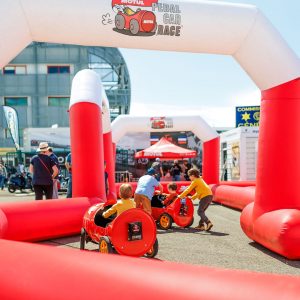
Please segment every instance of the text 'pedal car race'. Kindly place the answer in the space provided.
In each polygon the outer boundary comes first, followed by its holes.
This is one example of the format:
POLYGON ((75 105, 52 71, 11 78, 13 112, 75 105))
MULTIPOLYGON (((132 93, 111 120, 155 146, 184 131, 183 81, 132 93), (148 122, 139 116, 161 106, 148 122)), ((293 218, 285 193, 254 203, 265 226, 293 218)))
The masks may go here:
POLYGON ((156 236, 156 226, 152 217, 144 211, 140 209, 133 208, 125 211, 115 218, 112 216, 106 219, 101 214, 112 206, 101 203, 90 207, 83 217, 83 226, 81 230, 80 249, 84 251, 86 242, 92 242, 98 244, 100 253, 118 253, 122 255, 133 256, 139 257, 144 255, 150 258, 155 257, 158 252, 158 242, 156 236))
POLYGON ((171 228, 173 222, 180 227, 188 228, 193 224, 194 220, 194 206, 192 200, 188 197, 183 199, 177 198, 169 204, 165 206, 163 202, 165 198, 164 195, 155 195, 152 199, 152 215, 158 226, 160 229, 167 230, 171 228))

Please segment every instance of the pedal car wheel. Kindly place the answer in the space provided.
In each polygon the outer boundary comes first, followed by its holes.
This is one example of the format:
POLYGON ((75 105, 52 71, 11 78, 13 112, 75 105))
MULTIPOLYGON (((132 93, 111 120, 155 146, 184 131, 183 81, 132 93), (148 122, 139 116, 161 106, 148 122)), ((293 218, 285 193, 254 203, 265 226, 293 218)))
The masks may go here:
POLYGON ((104 236, 100 238, 99 243, 99 252, 102 253, 113 253, 113 248, 109 238, 106 236, 104 236))
POLYGON ((125 25, 125 18, 121 15, 117 14, 119 15, 116 15, 115 20, 115 25, 117 29, 122 30, 124 29, 125 25))
POLYGON ((192 227, 192 225, 194 221, 194 217, 193 217, 188 225, 187 225, 183 228, 189 228, 191 225, 192 227))
POLYGON ((158 221, 158 224, 161 229, 166 230, 170 229, 172 226, 172 218, 169 214, 165 213, 161 215, 158 221))
POLYGON ((83 228, 81 228, 80 243, 80 250, 84 250, 85 248, 87 234, 85 229, 83 228))
POLYGON ((130 32, 134 35, 135 35, 139 32, 140 28, 138 21, 134 19, 133 18, 130 22, 130 32))
POLYGON ((156 239, 154 244, 153 245, 145 255, 149 258, 153 258, 157 255, 159 246, 158 245, 158 240, 156 239))

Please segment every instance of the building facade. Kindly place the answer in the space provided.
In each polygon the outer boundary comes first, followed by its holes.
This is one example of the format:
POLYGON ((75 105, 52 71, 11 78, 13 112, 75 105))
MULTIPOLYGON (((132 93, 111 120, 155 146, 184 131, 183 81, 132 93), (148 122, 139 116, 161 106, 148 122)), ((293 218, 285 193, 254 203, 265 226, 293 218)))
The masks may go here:
MULTIPOLYGON (((42 43, 34 42, 26 48, 14 59, 0 71, 0 105, 7 105, 15 108, 18 114, 19 124, 20 145, 23 146, 23 132, 24 128, 35 127, 50 127, 55 124, 61 127, 69 127, 69 117, 67 112, 69 104, 72 79, 77 72, 83 69, 92 69, 100 75, 109 100, 112 120, 120 114, 125 114, 129 113, 131 92, 129 74, 126 64, 119 50, 115 48, 97 47, 42 43)), ((4 116, 2 109, 0 111, 0 148, 10 147, 14 147, 4 116)))

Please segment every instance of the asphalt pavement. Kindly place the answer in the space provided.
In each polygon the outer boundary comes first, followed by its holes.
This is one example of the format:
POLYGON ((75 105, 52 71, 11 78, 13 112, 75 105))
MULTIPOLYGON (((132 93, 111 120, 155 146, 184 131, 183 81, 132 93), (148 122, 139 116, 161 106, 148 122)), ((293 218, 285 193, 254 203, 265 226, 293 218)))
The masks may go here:
MULTIPOLYGON (((185 229, 174 226, 169 231, 158 230, 159 252, 155 259, 166 261, 199 265, 204 265, 222 268, 250 270, 254 271, 271 273, 288 274, 300 276, 300 261, 289 260, 272 252, 248 238, 243 232, 239 224, 240 211, 216 204, 212 204, 207 211, 207 215, 215 225, 210 232, 200 232, 192 228, 185 229)), ((67 247, 79 252, 79 235, 41 242, 39 243, 59 247, 67 247)), ((11 194, 6 191, 0 191, 0 203, 5 201, 32 201, 34 198, 34 194, 29 192, 25 194, 19 192, 11 194)), ((98 251, 98 245, 88 242, 87 247, 88 251, 98 251)), ((199 218, 196 214, 197 207, 195 205, 195 226, 199 218)), ((65 194, 59 196, 64 199, 65 194)))

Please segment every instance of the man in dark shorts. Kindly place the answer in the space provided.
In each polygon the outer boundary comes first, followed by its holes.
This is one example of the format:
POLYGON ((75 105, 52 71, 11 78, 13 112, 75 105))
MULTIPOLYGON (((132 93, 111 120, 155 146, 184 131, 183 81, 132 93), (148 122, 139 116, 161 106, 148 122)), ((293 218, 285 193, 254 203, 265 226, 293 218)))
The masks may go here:
POLYGON ((46 199, 52 199, 53 191, 53 180, 58 174, 58 169, 54 161, 49 157, 48 144, 45 142, 41 142, 37 150, 38 154, 31 158, 29 170, 33 175, 33 179, 32 181, 35 193, 35 200, 42 200, 45 193, 46 199))

